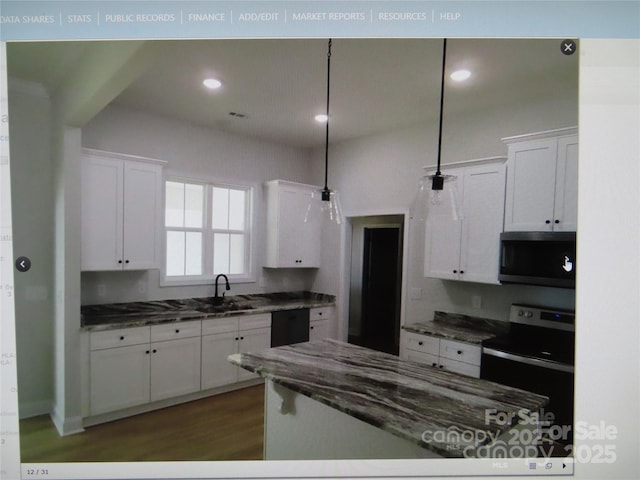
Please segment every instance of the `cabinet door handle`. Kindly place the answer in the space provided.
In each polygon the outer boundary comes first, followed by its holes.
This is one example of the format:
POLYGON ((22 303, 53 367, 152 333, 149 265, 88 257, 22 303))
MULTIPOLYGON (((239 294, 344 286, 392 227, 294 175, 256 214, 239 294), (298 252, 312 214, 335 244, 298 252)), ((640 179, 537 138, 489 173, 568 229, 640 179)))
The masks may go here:
POLYGON ((180 331, 181 330, 177 329, 176 328, 175 333, 179 333, 180 331))
POLYGON ((418 343, 421 347, 423 345, 423 341, 419 341, 418 343))
POLYGON ((545 219, 545 224, 550 224, 551 222, 551 221, 547 219, 546 221, 545 219))
POLYGON ((557 219, 555 220, 554 221, 555 224, 559 224, 560 222, 561 221, 557 219))
POLYGON ((118 263, 121 264, 124 262, 122 260, 118 260, 118 263))
POLYGON ((120 339, 121 341, 125 339, 125 337, 124 336, 120 336, 120 339))
POLYGON ((434 361, 432 364, 433 367, 436 367, 437 365, 434 361))
POLYGON ((457 269, 456 271, 454 268, 453 273, 457 273, 457 269))
POLYGON ((153 349, 152 353, 153 351, 153 353, 157 353, 157 349, 153 349))
POLYGON ((439 368, 442 369, 445 367, 443 365, 439 365, 439 368))
POLYGON ((310 326, 310 330, 313 330, 315 328, 312 326, 310 326))
POLYGON ((461 355, 463 352, 460 350, 458 350, 457 353, 459 355, 461 355))
POLYGON ((460 270, 460 274, 464 274, 464 270, 460 270))
POLYGON ((245 337, 240 337, 240 340, 243 340, 244 338, 245 337))
POLYGON ((147 349, 145 353, 147 354, 150 354, 150 351, 148 350, 147 349))

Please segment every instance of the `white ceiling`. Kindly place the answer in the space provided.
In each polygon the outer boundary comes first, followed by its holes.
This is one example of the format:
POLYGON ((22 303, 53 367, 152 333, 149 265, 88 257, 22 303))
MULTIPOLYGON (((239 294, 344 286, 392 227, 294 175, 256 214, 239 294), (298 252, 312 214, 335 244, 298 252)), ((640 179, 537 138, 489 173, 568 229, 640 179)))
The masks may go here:
MULTIPOLYGON (((222 130, 302 147, 316 147, 324 144, 324 127, 312 118, 325 110, 327 41, 323 39, 288 40, 210 40, 160 41, 147 68, 113 100, 114 104, 145 110, 222 130), (200 84, 206 76, 217 76, 224 84, 215 92, 206 91, 200 84), (240 113, 247 117, 231 116, 230 112, 240 113)), ((332 142, 373 134, 420 122, 437 121, 442 50, 442 39, 333 39, 331 64, 331 111, 330 134, 332 142)), ((447 72, 463 67, 472 70, 473 77, 463 85, 447 81, 445 96, 445 115, 467 109, 478 109, 524 97, 536 98, 558 89, 577 90, 578 55, 566 56, 561 53, 560 40, 484 39, 454 39, 448 41, 447 72)), ((32 42, 8 44, 8 76, 42 84, 52 97, 97 49, 101 42, 32 42)))

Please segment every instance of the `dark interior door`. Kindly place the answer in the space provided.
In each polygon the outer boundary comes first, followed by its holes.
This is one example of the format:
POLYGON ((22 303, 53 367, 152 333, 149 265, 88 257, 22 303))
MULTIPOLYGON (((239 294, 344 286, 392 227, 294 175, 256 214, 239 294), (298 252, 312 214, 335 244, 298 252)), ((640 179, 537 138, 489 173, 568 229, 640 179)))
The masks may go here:
POLYGON ((398 350, 396 339, 397 319, 399 314, 400 260, 399 250, 400 232, 399 228, 365 228, 364 233, 362 299, 362 343, 366 346, 391 353, 397 354, 398 350))

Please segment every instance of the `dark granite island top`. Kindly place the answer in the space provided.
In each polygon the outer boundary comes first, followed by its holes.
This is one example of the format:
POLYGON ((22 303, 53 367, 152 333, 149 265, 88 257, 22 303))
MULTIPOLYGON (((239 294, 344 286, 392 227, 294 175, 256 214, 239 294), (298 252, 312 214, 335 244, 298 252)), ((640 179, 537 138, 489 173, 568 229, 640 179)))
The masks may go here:
POLYGON ((546 397, 483 380, 439 370, 426 365, 402 360, 395 356, 332 340, 320 340, 264 350, 260 352, 229 355, 230 362, 316 401, 445 457, 462 457, 510 429, 510 425, 498 425, 493 415, 487 423, 487 411, 510 415, 525 411, 536 412, 548 402, 546 397), (450 443, 452 433, 474 432, 471 444, 450 443))

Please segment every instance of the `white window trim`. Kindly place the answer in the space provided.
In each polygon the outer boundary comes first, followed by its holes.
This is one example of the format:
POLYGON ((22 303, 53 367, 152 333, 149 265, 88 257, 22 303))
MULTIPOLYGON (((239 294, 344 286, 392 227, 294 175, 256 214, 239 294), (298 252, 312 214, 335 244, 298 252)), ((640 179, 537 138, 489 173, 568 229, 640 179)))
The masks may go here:
MULTIPOLYGON (((230 283, 257 283, 255 259, 255 245, 254 238, 256 219, 255 198, 258 184, 254 182, 246 182, 220 179, 216 178, 194 178, 172 173, 165 173, 163 180, 162 197, 162 220, 161 225, 162 237, 162 258, 160 272, 160 287, 212 285, 217 275, 207 273, 196 276, 166 276, 166 245, 167 239, 166 232, 173 227, 165 227, 165 208, 166 182, 171 181, 196 183, 205 185, 204 226, 202 231, 205 237, 204 246, 208 245, 214 234, 223 230, 211 229, 210 204, 212 191, 211 186, 217 186, 225 188, 241 188, 246 190, 248 194, 247 217, 247 231, 237 231, 245 234, 250 247, 246 250, 248 271, 244 274, 227 274, 230 283)), ((203 267, 205 271, 212 261, 213 252, 205 248, 203 252, 203 267)), ((233 233, 233 230, 224 230, 225 233, 233 233)), ((184 231, 189 230, 182 228, 179 230, 184 231)))

